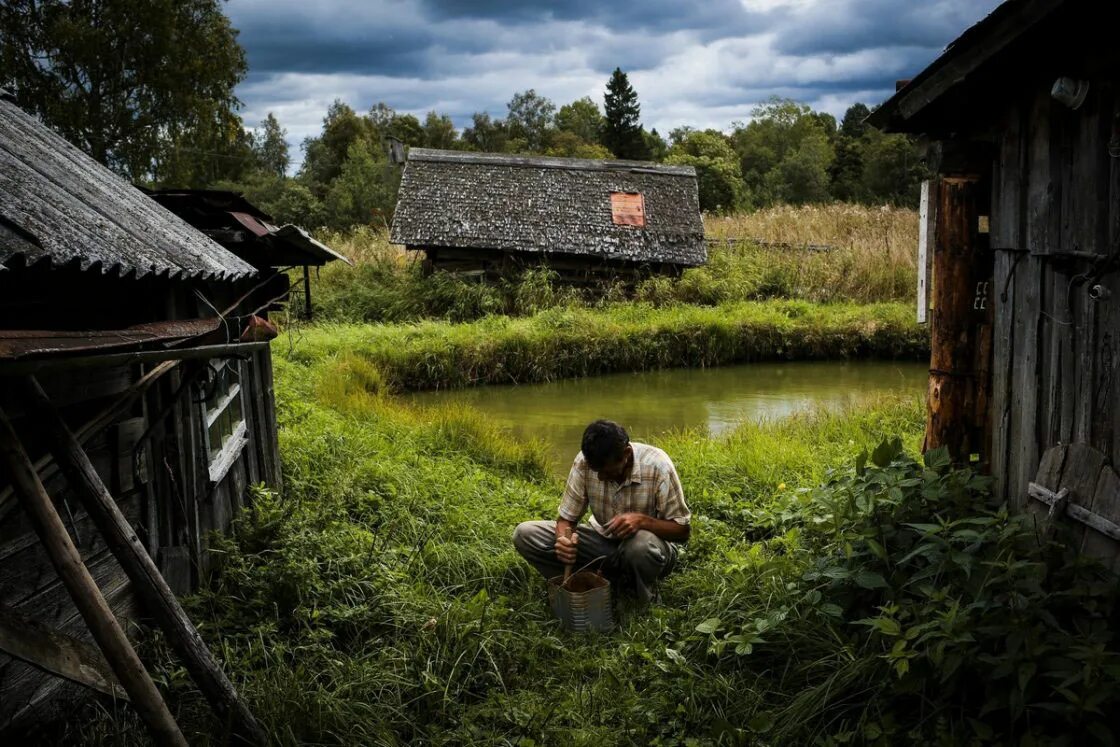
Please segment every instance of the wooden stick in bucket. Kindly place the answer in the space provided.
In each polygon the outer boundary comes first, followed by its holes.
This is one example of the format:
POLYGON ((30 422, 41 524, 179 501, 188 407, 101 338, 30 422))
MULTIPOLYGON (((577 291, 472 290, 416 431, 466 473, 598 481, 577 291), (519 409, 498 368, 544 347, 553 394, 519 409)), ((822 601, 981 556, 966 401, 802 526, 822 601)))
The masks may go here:
MULTIPOLYGON (((574 563, 565 565, 562 584, 562 588, 566 588, 573 571, 574 563)), ((573 538, 573 532, 569 529, 564 536, 568 539, 573 538)), ((576 540, 578 543, 578 534, 576 540)))

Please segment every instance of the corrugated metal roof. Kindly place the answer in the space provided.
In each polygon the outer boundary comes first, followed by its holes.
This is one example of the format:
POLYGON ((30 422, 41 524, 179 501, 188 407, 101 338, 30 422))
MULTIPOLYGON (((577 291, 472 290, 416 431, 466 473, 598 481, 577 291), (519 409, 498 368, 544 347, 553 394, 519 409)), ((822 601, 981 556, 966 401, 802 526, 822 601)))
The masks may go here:
POLYGON ((277 227, 270 216, 249 202, 239 193, 221 190, 189 189, 165 189, 161 190, 145 190, 153 199, 251 264, 261 267, 281 267, 291 265, 321 265, 334 260, 351 261, 313 238, 302 228, 290 224, 277 227))
POLYGON ((703 264, 707 257, 694 168, 641 162, 514 156, 412 148, 405 166, 391 231, 392 242, 415 247, 451 247, 533 253, 571 254, 623 261, 669 263, 689 266, 703 264), (622 224, 615 220, 612 195, 622 193, 640 195, 644 225, 622 224))
POLYGON ((254 268, 170 212, 23 111, 8 98, 0 97, 0 227, 0 269, 20 257, 28 265, 47 260, 58 266, 76 261, 83 270, 96 269, 106 274, 234 279, 255 274, 254 268))

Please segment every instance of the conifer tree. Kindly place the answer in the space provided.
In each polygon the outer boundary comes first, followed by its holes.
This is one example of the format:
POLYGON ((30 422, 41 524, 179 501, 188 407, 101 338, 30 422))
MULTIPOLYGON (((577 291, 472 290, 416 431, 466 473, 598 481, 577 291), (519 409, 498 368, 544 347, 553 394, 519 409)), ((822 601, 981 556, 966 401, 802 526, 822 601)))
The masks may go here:
POLYGON ((649 157, 648 148, 640 124, 640 106, 637 95, 630 83, 626 74, 616 67, 608 83, 605 94, 605 118, 602 142, 617 158, 643 160, 649 157))

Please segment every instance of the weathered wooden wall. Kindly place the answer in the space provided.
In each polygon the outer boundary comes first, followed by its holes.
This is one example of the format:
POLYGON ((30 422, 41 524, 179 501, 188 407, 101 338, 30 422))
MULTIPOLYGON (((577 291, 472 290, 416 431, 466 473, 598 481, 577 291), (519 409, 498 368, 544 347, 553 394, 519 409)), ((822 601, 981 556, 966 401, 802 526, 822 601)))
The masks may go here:
MULTIPOLYGON (((185 361, 150 389, 133 410, 86 443, 91 460, 176 593, 191 591, 212 567, 207 536, 212 530, 225 531, 239 508, 244 505, 248 486, 261 483, 279 487, 280 475, 270 353, 267 349, 235 363, 239 368, 249 442, 217 485, 210 482, 203 437, 204 419, 196 386, 193 371, 205 361, 185 361)), ((87 638, 84 625, 7 484, 5 475, 0 474, 0 605, 78 638, 87 638)), ((84 559, 118 617, 136 620, 141 613, 132 597, 127 579, 61 475, 54 471, 44 482, 84 559)), ((144 373, 139 366, 77 369, 53 375, 43 374, 38 378, 72 428, 95 415, 144 373)), ((0 733, 30 719, 43 717, 77 687, 0 652, 0 733)), ((35 459, 46 452, 14 398, 5 398, 5 406, 35 459)), ((185 292, 168 302, 167 316, 174 318, 196 312, 185 292)))
MULTIPOLYGON (((1010 107, 997 127, 999 150, 994 166, 991 244, 996 251, 993 294, 995 304, 991 418, 994 426, 992 466, 999 490, 1018 508, 1027 506, 1027 487, 1038 471, 1042 454, 1055 444, 1088 443, 1116 463, 1120 456, 1120 441, 1117 437, 1120 397, 1116 352, 1120 330, 1120 274, 1115 266, 1069 254, 1074 252, 1116 256, 1120 228, 1120 150, 1110 145, 1118 112, 1115 86, 1106 80, 1092 80, 1088 100, 1075 111, 1050 98, 1047 84, 1033 88, 1037 93, 1010 107), (1094 301, 1089 294, 1094 285, 1104 288, 1106 297, 1094 301)), ((1112 505, 1102 510, 1120 511, 1119 494, 1112 505)))

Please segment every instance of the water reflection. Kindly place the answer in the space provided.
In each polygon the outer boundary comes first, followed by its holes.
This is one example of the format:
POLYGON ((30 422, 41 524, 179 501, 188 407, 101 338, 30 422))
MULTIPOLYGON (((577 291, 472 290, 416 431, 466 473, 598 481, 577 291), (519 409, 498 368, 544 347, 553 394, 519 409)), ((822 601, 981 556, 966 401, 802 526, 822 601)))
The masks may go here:
POLYGON ((603 416, 624 424, 636 440, 648 439, 674 429, 704 427, 715 436, 749 420, 774 419, 815 407, 839 408, 874 393, 924 391, 927 367, 917 363, 875 362, 809 362, 805 363, 762 363, 706 369, 679 369, 559 381, 546 384, 488 387, 408 395, 411 400, 423 404, 456 402, 471 404, 519 436, 542 438, 550 445, 557 468, 564 470, 579 449, 579 440, 586 423, 603 416))

